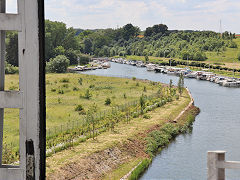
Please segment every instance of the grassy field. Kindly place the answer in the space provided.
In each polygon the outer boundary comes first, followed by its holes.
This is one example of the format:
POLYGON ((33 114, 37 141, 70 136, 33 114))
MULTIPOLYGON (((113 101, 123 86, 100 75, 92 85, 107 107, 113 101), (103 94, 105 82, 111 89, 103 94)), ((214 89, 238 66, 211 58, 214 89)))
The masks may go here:
MULTIPOLYGON (((120 122, 115 128, 115 133, 110 131, 105 132, 99 135, 96 140, 90 139, 84 142, 79 145, 63 151, 57 153, 47 159, 47 169, 48 179, 57 179, 58 175, 58 172, 62 172, 64 168, 68 166, 68 164, 76 164, 82 161, 84 161, 85 157, 91 155, 92 153, 99 152, 107 148, 113 147, 117 145, 127 141, 132 138, 136 137, 137 134, 143 132, 156 125, 160 126, 175 119, 178 115, 190 102, 190 98, 185 90, 183 96, 181 96, 179 100, 175 100, 172 102, 168 103, 162 107, 155 109, 147 114, 152 118, 146 119, 141 116, 130 121, 130 123, 120 122)), ((117 168, 114 172, 108 173, 102 179, 119 179, 128 172, 142 160, 138 158, 129 160, 128 163, 124 164, 117 168)))
MULTIPOLYGON (((98 111, 111 110, 115 106, 124 104, 138 99, 143 93, 146 95, 150 95, 157 92, 158 86, 148 82, 139 81, 139 80, 115 78, 111 77, 102 77, 78 74, 67 74, 46 74, 46 90, 47 98, 46 96, 47 108, 47 129, 81 119, 82 116, 75 109, 77 105, 82 105, 82 106, 86 112, 92 104, 96 103, 98 111), (111 105, 105 105, 105 104, 106 97, 111 99, 111 105), (84 97, 88 89, 90 93, 90 100, 84 97), (79 81, 80 77, 82 80, 82 85, 80 85, 79 81)), ((8 144, 13 143, 12 146, 14 147, 18 146, 19 122, 19 110, 13 109, 6 109, 5 111, 4 134, 5 140, 8 144)), ((6 75, 6 90, 18 90, 18 75, 6 75)))
MULTIPOLYGON (((226 51, 218 53, 216 52, 206 52, 207 58, 209 58, 205 61, 202 62, 206 63, 211 64, 213 65, 215 64, 217 65, 219 64, 224 67, 233 68, 240 68, 240 61, 237 59, 240 52, 240 38, 237 38, 233 40, 238 46, 238 48, 226 48, 226 51)), ((164 61, 168 62, 170 58, 154 57, 150 56, 149 59, 151 62, 155 62, 164 61)), ((127 59, 143 61, 145 61, 145 57, 143 56, 127 56, 127 59)), ((177 58, 173 58, 174 60, 181 61, 181 59, 177 58)), ((189 63, 191 62, 193 61, 189 61, 189 63)))

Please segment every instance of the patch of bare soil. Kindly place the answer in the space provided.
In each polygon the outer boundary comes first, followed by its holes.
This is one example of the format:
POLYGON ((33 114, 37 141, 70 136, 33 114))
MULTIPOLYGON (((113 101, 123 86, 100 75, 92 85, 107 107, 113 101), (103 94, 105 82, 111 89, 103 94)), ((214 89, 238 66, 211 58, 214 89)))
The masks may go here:
MULTIPOLYGON (((135 139, 128 139, 128 141, 116 147, 111 148, 95 153, 91 154, 91 155, 81 159, 76 162, 73 162, 66 165, 53 174, 49 175, 48 180, 81 180, 92 179, 90 180, 100 179, 103 175, 112 170, 116 168, 120 165, 128 161, 133 158, 138 157, 148 157, 144 150, 145 149, 145 145, 143 140, 135 139)), ((143 133, 136 137, 145 137, 144 133, 143 133)))

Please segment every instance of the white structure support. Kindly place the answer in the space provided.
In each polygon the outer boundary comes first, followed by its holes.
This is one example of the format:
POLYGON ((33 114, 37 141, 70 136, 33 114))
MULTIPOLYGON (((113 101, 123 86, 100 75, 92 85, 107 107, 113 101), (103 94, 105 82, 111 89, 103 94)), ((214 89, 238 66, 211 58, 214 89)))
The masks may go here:
POLYGON ((5 14, 5 0, 0 0, 0 63, 0 158, 0 180, 40 180, 45 179, 45 158, 46 126, 45 115, 46 117, 45 106, 45 70, 44 47, 44 0, 18 0, 18 14, 5 14), (3 131, 4 124, 3 109, 5 108, 16 108, 20 109, 19 125, 20 139, 20 163, 19 167, 2 165, 2 153, 3 131), (9 30, 14 30, 18 31, 19 79, 19 83, 20 91, 4 91, 4 78, 5 44, 5 31, 9 30))
POLYGON ((9 30, 20 31, 22 30, 21 25, 21 16, 19 15, 14 14, 10 14, 0 13, 0 29, 3 30, 9 30))
MULTIPOLYGON (((5 31, 1 30, 1 27, 0 30, 0 92, 3 91, 4 91, 4 87, 5 73, 5 31)), ((2 165, 2 158, 3 138, 3 131, 4 113, 4 109, 0 107, 0 168, 2 165)), ((6 7, 6 5, 5 0, 0 0, 0 13, 5 13, 6 7)))
POLYGON ((225 180, 225 169, 240 169, 240 162, 234 161, 225 161, 225 151, 211 151, 209 152, 208 153, 208 159, 207 163, 208 169, 208 180, 225 180))

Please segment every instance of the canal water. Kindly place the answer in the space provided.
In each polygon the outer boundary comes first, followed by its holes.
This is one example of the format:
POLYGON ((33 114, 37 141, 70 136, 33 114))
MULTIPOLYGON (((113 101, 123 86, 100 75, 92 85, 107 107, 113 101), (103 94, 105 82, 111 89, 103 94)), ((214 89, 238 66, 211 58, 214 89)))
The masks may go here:
MULTIPOLYGON (((220 150, 227 151, 226 160, 240 161, 240 89, 222 87, 214 83, 206 81, 199 81, 195 79, 185 79, 185 86, 187 86, 191 92, 195 101, 195 105, 201 109, 201 111, 193 125, 193 129, 192 133, 178 136, 174 142, 173 142, 153 159, 152 163, 148 169, 141 178, 141 180, 153 180, 157 179, 166 180, 202 180, 207 179, 207 151, 220 150)), ((171 78, 176 85, 178 81, 178 77, 153 72, 149 72, 144 68, 138 68, 134 66, 112 63, 111 69, 83 72, 89 74, 105 76, 122 77, 134 77, 142 79, 148 79, 154 81, 159 81, 165 83, 169 83, 171 78)), ((226 180, 240 180, 240 170, 226 170, 226 180)))

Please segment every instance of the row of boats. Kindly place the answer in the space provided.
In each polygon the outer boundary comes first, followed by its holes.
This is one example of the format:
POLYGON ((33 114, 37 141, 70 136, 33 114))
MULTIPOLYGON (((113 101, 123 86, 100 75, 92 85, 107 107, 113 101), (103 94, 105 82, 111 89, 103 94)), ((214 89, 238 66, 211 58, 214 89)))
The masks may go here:
POLYGON ((92 62, 88 63, 90 64, 90 66, 84 65, 86 66, 81 66, 79 65, 73 68, 69 68, 69 71, 86 71, 100 69, 107 69, 111 67, 111 64, 110 64, 108 59, 101 59, 103 58, 96 59, 98 58, 94 59, 93 58, 92 62))
POLYGON ((131 65, 139 67, 146 67, 147 69, 147 71, 154 71, 157 73, 164 73, 164 74, 180 76, 181 73, 185 78, 194 78, 198 80, 203 80, 213 82, 222 86, 227 87, 240 87, 240 79, 236 78, 235 78, 220 76, 208 71, 207 69, 203 69, 202 71, 193 71, 187 68, 182 68, 167 66, 160 66, 156 64, 150 63, 145 63, 141 61, 133 61, 120 58, 116 58, 118 59, 113 59, 110 61, 118 63, 131 65))

